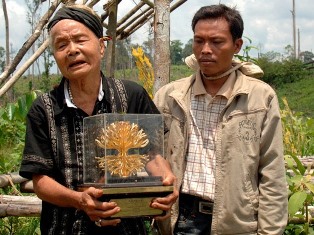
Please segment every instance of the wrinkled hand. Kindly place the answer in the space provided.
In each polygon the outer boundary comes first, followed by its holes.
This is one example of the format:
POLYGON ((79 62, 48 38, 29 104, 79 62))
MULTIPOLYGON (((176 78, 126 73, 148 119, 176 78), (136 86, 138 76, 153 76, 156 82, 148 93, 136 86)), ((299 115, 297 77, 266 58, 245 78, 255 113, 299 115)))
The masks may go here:
MULTIPOLYGON (((170 194, 165 197, 159 198, 154 199, 151 204, 152 209, 153 208, 160 209, 164 211, 166 211, 166 215, 162 216, 157 216, 153 219, 159 220, 163 220, 169 217, 170 217, 170 211, 172 206, 176 201, 179 195, 179 193, 175 186, 174 189, 173 193, 170 194)), ((167 186, 172 185, 176 186, 176 178, 171 171, 169 171, 163 181, 163 185, 167 186)))
POLYGON ((110 226, 108 225, 114 226, 121 222, 121 220, 119 219, 105 219, 119 212, 121 210, 120 209, 115 202, 102 202, 98 200, 97 199, 103 195, 103 191, 101 189, 97 189, 93 187, 89 187, 89 188, 82 192, 81 194, 81 198, 79 203, 80 205, 80 209, 84 211, 89 217, 92 221, 99 222, 101 226, 110 226))

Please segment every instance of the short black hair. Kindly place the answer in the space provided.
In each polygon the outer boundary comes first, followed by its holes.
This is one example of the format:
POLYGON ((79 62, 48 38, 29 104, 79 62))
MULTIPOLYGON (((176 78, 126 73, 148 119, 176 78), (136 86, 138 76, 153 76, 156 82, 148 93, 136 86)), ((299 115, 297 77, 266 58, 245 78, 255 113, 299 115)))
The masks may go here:
POLYGON ((239 11, 234 8, 227 7, 227 6, 223 4, 219 4, 217 5, 213 5, 201 7, 195 14, 192 20, 192 29, 194 33, 195 31, 195 27, 197 23, 199 20, 210 19, 215 19, 222 18, 226 20, 228 22, 230 31, 234 42, 237 39, 242 38, 242 36, 244 29, 244 25, 243 20, 239 12, 239 11))

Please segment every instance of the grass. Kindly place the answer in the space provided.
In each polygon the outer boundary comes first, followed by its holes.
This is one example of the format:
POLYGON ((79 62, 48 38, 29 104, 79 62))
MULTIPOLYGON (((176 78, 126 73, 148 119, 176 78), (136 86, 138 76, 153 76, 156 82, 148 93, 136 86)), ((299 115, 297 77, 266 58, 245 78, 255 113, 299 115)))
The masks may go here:
POLYGON ((290 108, 294 111, 303 113, 306 117, 314 118, 314 75, 309 75, 308 77, 299 81, 293 83, 289 83, 285 84, 278 88, 276 90, 280 103, 281 108, 283 108, 282 98, 285 97, 287 98, 290 108))

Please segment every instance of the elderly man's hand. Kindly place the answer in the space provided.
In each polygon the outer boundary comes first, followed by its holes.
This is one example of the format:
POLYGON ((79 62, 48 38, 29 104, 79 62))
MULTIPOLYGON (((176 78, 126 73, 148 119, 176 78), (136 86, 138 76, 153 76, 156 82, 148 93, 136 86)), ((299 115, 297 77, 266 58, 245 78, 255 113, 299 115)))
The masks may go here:
POLYGON ((91 187, 82 192, 81 196, 80 205, 80 209, 84 211, 89 217, 92 221, 95 221, 96 226, 107 226, 109 225, 114 226, 121 222, 121 220, 119 219, 105 219, 119 212, 121 210, 120 209, 115 202, 102 202, 97 199, 103 195, 103 191, 101 189, 97 189, 93 187, 91 187))

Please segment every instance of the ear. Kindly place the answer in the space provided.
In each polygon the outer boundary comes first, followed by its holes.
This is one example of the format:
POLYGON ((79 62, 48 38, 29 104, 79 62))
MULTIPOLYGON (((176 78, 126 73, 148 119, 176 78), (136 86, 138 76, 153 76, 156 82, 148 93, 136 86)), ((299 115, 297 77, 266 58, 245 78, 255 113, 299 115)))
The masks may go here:
POLYGON ((99 39, 100 49, 100 53, 102 58, 103 58, 105 53, 105 47, 106 49, 105 44, 105 42, 103 38, 101 38, 99 39))
POLYGON ((243 43, 243 42, 242 38, 239 38, 238 40, 237 38, 234 44, 234 51, 235 49, 234 54, 236 54, 241 50, 243 43))

